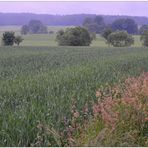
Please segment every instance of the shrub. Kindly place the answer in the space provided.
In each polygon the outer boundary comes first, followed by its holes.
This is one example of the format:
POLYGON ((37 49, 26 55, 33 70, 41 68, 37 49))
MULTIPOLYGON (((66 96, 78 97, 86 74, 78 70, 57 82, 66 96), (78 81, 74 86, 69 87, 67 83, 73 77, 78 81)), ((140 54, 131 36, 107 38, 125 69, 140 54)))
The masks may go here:
POLYGON ((8 46, 12 46, 14 44, 15 38, 15 33, 13 32, 5 31, 7 32, 3 33, 2 42, 3 45, 8 46))
POLYGON ((18 35, 19 36, 16 36, 14 41, 16 45, 17 43, 18 47, 19 45, 23 40, 23 38, 22 37, 18 35))
POLYGON ((66 31, 61 30, 57 33, 56 40, 60 46, 89 46, 91 42, 92 41, 89 33, 85 28, 81 27, 77 27, 73 28, 70 28, 66 29, 66 31))
POLYGON ((107 39, 108 44, 110 44, 115 47, 121 47, 132 46, 130 45, 134 44, 134 38, 125 31, 118 31, 111 33, 108 37, 108 41, 107 39))
POLYGON ((108 28, 104 29, 104 30, 102 34, 102 38, 103 37, 107 40, 108 40, 108 36, 113 32, 111 28, 108 28))
POLYGON ((148 46, 148 30, 144 30, 144 31, 141 36, 140 39, 142 42, 143 46, 148 46))

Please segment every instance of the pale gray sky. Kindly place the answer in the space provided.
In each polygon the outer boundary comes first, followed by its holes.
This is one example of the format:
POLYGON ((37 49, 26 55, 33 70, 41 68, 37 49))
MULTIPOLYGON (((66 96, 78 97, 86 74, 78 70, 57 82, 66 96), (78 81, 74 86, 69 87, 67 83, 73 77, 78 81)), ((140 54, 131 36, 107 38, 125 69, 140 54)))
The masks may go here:
POLYGON ((97 14, 116 15, 122 15, 141 16, 148 16, 148 2, 127 2, 129 1, 123 2, 118 1, 114 2, 98 2, 87 2, 89 1, 83 2, 54 2, 29 2, 4 2, 0 1, 0 12, 13 12, 20 13, 20 12, 44 14, 62 14, 60 15, 67 14, 78 14, 82 13, 89 14, 97 14))

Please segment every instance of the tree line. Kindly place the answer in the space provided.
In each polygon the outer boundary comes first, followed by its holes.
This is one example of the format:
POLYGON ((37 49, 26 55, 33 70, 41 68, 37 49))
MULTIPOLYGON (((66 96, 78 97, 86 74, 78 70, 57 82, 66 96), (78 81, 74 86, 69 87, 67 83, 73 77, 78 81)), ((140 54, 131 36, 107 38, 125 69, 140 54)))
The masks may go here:
POLYGON ((63 46, 67 45, 68 46, 88 46, 91 44, 92 40, 96 38, 95 34, 101 34, 101 36, 105 39, 107 44, 116 47, 123 47, 130 46, 134 44, 134 37, 131 35, 141 34, 140 40, 144 46, 148 46, 148 25, 144 25, 139 28, 141 29, 138 29, 138 26, 134 20, 128 18, 124 19, 119 19, 115 20, 112 24, 108 25, 107 23, 106 25, 102 16, 97 16, 94 18, 86 18, 83 23, 83 27, 79 27, 71 28, 66 29, 66 31, 61 30, 57 33, 57 37, 56 39, 59 45, 63 46))
POLYGON ((119 30, 124 30, 128 32, 130 34, 138 34, 138 26, 136 22, 132 19, 127 18, 119 19, 115 20, 112 24, 106 24, 102 16, 97 16, 93 19, 94 18, 89 18, 89 17, 84 20, 83 25, 89 32, 101 33, 103 32, 105 28, 110 28, 114 31, 119 30))
MULTIPOLYGON (((41 14, 23 13, 0 13, 0 25, 17 25, 21 26, 29 23, 30 20, 39 20, 44 24, 48 26, 81 26, 85 18, 88 17, 95 18, 96 16, 96 14, 82 14, 64 15, 59 15, 41 14)), ((147 17, 135 16, 129 16, 111 15, 101 15, 104 19, 105 23, 108 24, 113 23, 115 20, 123 18, 128 18, 132 19, 140 26, 144 24, 148 24, 148 19, 147 17)))
MULTIPOLYGON (((134 20, 128 18, 124 19, 119 19, 115 20, 112 24, 105 24, 104 20, 102 16, 97 16, 94 18, 86 18, 83 23, 82 26, 76 27, 68 28, 64 31, 65 30, 61 30, 57 32, 56 40, 60 46, 89 46, 93 40, 97 39, 96 38, 96 34, 101 34, 101 36, 105 39, 107 44, 116 47, 121 47, 130 46, 134 43, 134 39, 132 35, 139 34, 141 34, 141 38, 139 39, 143 42, 141 43, 145 46, 148 46, 148 25, 142 25, 138 30, 138 26, 134 20)), ((47 25, 46 27, 41 21, 37 20, 31 20, 27 25, 23 25, 21 29, 21 33, 22 35, 31 34, 44 34, 48 33, 47 25)), ((4 45, 9 45, 11 46, 15 44, 19 45, 23 40, 24 39, 20 36, 15 36, 15 32, 6 32, 3 34, 2 43, 4 45)))

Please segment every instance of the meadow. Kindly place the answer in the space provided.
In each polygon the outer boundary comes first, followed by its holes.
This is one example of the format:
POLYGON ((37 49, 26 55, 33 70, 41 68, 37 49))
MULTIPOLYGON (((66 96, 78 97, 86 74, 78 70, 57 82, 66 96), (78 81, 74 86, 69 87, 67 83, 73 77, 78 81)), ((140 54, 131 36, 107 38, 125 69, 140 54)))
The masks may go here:
POLYGON ((15 46, 11 47, 0 47, 0 146, 63 146, 64 142, 60 145, 55 137, 58 137, 56 133, 60 133, 64 131, 65 127, 63 123, 65 119, 71 119, 71 109, 73 100, 75 100, 77 109, 81 111, 86 102, 91 105, 93 101, 97 100, 96 93, 97 89, 107 84, 112 85, 122 83, 128 76, 137 76, 141 74, 141 72, 148 71, 148 48, 144 47, 140 47, 139 37, 136 37, 137 41, 135 47, 119 48, 108 47, 103 40, 99 36, 90 47, 58 47, 54 39, 54 34, 50 37, 49 33, 48 35, 27 35, 24 37, 24 41, 19 47, 15 46), (50 130, 45 134, 39 125, 41 124, 46 125, 50 130))

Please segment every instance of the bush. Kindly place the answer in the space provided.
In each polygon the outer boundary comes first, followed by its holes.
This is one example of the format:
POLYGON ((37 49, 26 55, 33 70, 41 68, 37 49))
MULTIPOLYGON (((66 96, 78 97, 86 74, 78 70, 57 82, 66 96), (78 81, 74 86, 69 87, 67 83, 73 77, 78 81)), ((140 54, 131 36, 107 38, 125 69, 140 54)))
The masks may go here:
POLYGON ((145 30, 142 34, 140 38, 140 39, 142 42, 143 46, 148 46, 148 30, 145 30))
POLYGON ((111 28, 107 28, 103 31, 102 36, 103 37, 107 40, 108 40, 108 36, 113 32, 111 28))
POLYGON ((8 46, 12 46, 14 44, 15 38, 15 33, 13 32, 5 31, 7 32, 3 33, 2 42, 3 45, 8 46))
POLYGON ((22 37, 18 35, 19 36, 16 36, 14 41, 16 45, 17 43, 18 47, 19 45, 23 40, 23 38, 22 37))
POLYGON ((91 40, 92 41, 89 33, 85 28, 81 27, 77 27, 73 28, 67 28, 66 31, 61 30, 59 31, 58 32, 56 38, 56 40, 60 46, 89 46, 91 44, 91 40))
POLYGON ((117 31, 115 32, 114 32, 109 35, 107 40, 108 44, 110 44, 115 47, 121 47, 132 46, 130 45, 134 44, 134 38, 125 31, 117 31))

